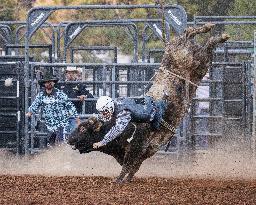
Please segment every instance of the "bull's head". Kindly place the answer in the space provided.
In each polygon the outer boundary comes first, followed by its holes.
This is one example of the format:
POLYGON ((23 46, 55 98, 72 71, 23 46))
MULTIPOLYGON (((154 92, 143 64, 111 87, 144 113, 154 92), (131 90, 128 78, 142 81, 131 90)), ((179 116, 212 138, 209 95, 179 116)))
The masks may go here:
POLYGON ((97 149, 93 149, 93 143, 100 141, 104 136, 106 133, 106 127, 101 125, 103 124, 94 117, 92 117, 87 120, 79 125, 77 129, 72 133, 68 141, 68 145, 69 143, 74 149, 78 149, 80 153, 87 153, 95 150, 97 149))

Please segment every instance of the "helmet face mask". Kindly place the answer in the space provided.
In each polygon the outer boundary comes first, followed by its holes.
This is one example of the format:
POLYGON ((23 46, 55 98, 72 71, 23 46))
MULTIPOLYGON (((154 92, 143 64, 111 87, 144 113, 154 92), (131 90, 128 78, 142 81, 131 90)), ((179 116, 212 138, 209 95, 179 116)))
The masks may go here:
POLYGON ((114 112, 114 102, 111 97, 106 96, 102 96, 97 100, 96 107, 96 108, 99 112, 99 116, 100 120, 102 120, 104 122, 110 121, 114 112))
POLYGON ((105 111, 101 111, 99 114, 100 121, 101 120, 104 122, 110 121, 112 117, 112 115, 113 113, 108 110, 103 110, 105 111))

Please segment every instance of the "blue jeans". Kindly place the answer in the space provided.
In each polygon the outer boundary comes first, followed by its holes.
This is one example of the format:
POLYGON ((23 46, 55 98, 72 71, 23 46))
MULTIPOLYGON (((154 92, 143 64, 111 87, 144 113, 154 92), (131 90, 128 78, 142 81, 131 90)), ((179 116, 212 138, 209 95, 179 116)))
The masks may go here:
POLYGON ((76 118, 72 117, 68 119, 68 122, 64 129, 64 141, 67 141, 70 136, 70 135, 77 127, 77 125, 76 118))
POLYGON ((56 131, 52 132, 49 132, 48 143, 51 145, 59 144, 67 141, 70 135, 77 127, 76 119, 74 118, 70 118, 67 123, 65 127, 59 127, 56 131))
POLYGON ((154 130, 158 130, 160 126, 160 124, 162 120, 162 118, 166 109, 167 109, 167 103, 163 100, 157 100, 153 103, 155 104, 156 112, 154 116, 154 118, 151 122, 151 128, 154 130))
POLYGON ((63 142, 64 138, 64 134, 63 132, 64 128, 63 127, 59 127, 56 131, 52 132, 49 131, 49 135, 48 140, 49 145, 53 145, 58 144, 62 142, 63 142))

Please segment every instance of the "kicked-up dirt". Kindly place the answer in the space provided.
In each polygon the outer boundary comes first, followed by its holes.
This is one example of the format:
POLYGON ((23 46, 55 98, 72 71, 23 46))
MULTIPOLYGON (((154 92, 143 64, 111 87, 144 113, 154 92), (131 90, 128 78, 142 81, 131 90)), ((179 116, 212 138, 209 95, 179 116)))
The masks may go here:
POLYGON ((118 176, 121 168, 112 157, 96 152, 88 154, 80 154, 67 146, 52 149, 28 159, 7 155, 0 152, 0 205, 34 205, 41 204, 56 205, 109 204, 135 204, 133 205, 141 204, 146 205, 179 204, 184 205, 209 204, 252 205, 256 204, 256 162, 247 155, 245 151, 239 152, 234 152, 233 149, 229 150, 210 151, 200 155, 192 160, 184 161, 173 156, 162 154, 158 154, 144 162, 132 183, 119 184, 113 183, 114 177, 118 176))

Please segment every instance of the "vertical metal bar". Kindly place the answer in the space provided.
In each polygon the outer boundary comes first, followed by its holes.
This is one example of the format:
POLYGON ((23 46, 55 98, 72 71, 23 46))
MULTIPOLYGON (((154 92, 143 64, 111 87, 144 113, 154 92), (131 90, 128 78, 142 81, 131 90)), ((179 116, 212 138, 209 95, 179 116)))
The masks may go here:
MULTIPOLYGON (((30 128, 31 126, 30 133, 30 152, 33 153, 34 147, 35 132, 36 116, 33 115, 31 118, 31 124, 30 128)), ((31 89, 30 88, 31 98, 31 102, 33 101, 36 95, 36 87, 35 83, 36 83, 33 78, 34 76, 34 72, 35 66, 33 65, 32 64, 30 72, 31 78, 30 77, 31 81, 31 85, 30 83, 31 89)))
MULTIPOLYGON (((116 81, 116 67, 114 64, 113 67, 111 69, 111 81, 116 81)), ((116 98, 116 87, 119 86, 113 83, 111 85, 111 94, 112 98, 116 98)))
POLYGON ((245 136, 246 130, 246 63, 244 62, 242 66, 242 119, 243 135, 244 135, 243 138, 244 142, 246 140, 245 138, 246 134, 245 136))
POLYGON ((106 76, 107 74, 106 70, 106 66, 104 63, 102 73, 103 88, 103 95, 106 95, 106 86, 107 88, 106 83, 106 78, 107 80, 106 76))
POLYGON ((196 111, 196 105, 194 100, 192 100, 191 107, 191 128, 190 135, 186 138, 184 139, 186 139, 186 143, 191 151, 192 150, 193 150, 194 147, 193 144, 196 132, 195 133, 196 123, 196 119, 194 118, 196 111))
POLYGON ((146 40, 147 42, 146 28, 148 28, 148 26, 146 25, 143 30, 142 35, 142 62, 145 63, 146 61, 146 40))
POLYGON ((247 140, 251 140, 247 138, 250 136, 250 130, 251 124, 250 120, 251 112, 250 113, 251 109, 249 108, 251 108, 250 91, 250 85, 251 87, 250 80, 250 62, 247 62, 246 65, 246 97, 245 95, 246 99, 246 111, 245 109, 246 115, 246 134, 247 140))
MULTIPOLYGON (((93 81, 96 81, 97 79, 97 75, 96 77, 97 72, 95 71, 94 67, 92 68, 93 72, 92 70, 93 77, 93 81)), ((96 93, 97 89, 95 89, 99 86, 94 83, 93 84, 93 95, 95 95, 97 92, 97 95, 98 95, 97 91, 96 93)))
POLYGON ((54 55, 53 54, 54 50, 53 50, 51 45, 48 49, 49 53, 49 59, 50 63, 53 63, 54 61, 54 55))
POLYGON ((114 50, 114 63, 117 63, 117 47, 115 45, 114 50))
POLYGON ((66 39, 66 35, 64 38, 64 42, 63 53, 62 62, 65 63, 66 63, 67 57, 67 49, 68 45, 67 45, 66 41, 65 37, 66 39))
MULTIPOLYGON (((25 58, 24 75, 24 83, 25 87, 24 92, 25 103, 24 104, 24 112, 26 113, 28 110, 28 89, 30 84, 29 81, 29 56, 30 56, 29 52, 30 34, 29 36, 30 26, 29 21, 31 17, 30 18, 29 12, 26 22, 26 27, 25 44, 25 58)), ((25 155, 27 155, 29 154, 29 150, 28 148, 29 144, 28 127, 28 117, 25 117, 24 133, 25 133, 24 139, 24 143, 25 155)))
POLYGON ((229 62, 228 53, 228 49, 229 49, 226 43, 224 43, 224 62, 229 62))
POLYGON ((227 66, 223 65, 222 69, 221 72, 222 70, 221 77, 221 92, 222 90, 221 95, 221 103, 222 117, 221 132, 223 138, 224 136, 224 129, 226 121, 224 120, 226 119, 225 112, 225 108, 224 93, 224 77, 225 67, 227 66))
POLYGON ((71 48, 70 53, 70 57, 71 63, 74 63, 74 50, 75 49, 71 48))
POLYGON ((136 62, 137 64, 138 60, 138 33, 136 25, 132 26, 135 28, 134 31, 134 35, 133 39, 134 43, 134 57, 133 62, 136 62))
MULTIPOLYGON (((216 89, 217 85, 218 87, 220 86, 215 83, 209 83, 208 88, 209 86, 209 97, 212 98, 217 98, 218 96, 216 94, 216 89)), ((216 102, 217 104, 220 102, 210 101, 209 104, 209 116, 213 116, 214 114, 214 109, 216 109, 216 102)), ((209 79, 212 80, 219 80, 219 74, 217 78, 215 77, 214 79, 214 70, 216 74, 216 68, 215 70, 212 64, 211 67, 209 69, 209 79)), ((210 133, 216 133, 216 127, 217 126, 210 123, 210 122, 215 122, 213 121, 209 121, 210 120, 207 121, 208 131, 210 133)), ((209 146, 209 136, 207 136, 207 141, 209 146)), ((219 73, 218 69, 217 72, 219 73)))
POLYGON ((254 57, 253 74, 253 115, 252 130, 252 134, 251 147, 253 156, 255 157, 256 153, 255 154, 256 136, 256 31, 254 31, 254 51, 253 53, 254 57))
MULTIPOLYGON (((127 86, 127 97, 130 97, 131 95, 131 86, 130 82, 127 86)), ((127 67, 127 81, 130 81, 131 77, 130 78, 131 72, 131 71, 130 67, 127 67)))
MULTIPOLYGON (((183 140, 180 140, 180 137, 182 137, 184 141, 185 138, 190 147, 191 146, 192 138, 193 138, 195 133, 193 128, 191 128, 191 130, 189 138, 188 139, 187 133, 188 135, 186 128, 187 130, 187 114, 183 119, 180 126, 180 131, 178 135, 176 136, 178 145, 180 149, 180 142, 183 140)), ((190 86, 188 81, 189 81, 190 79, 189 75, 186 75, 185 88, 185 100, 184 98, 185 109, 189 108, 188 107, 189 97, 189 86, 190 86)), ((191 107, 191 114, 193 115, 194 104, 192 100, 191 107)))
MULTIPOLYGON (((184 98, 185 110, 189 109, 188 108, 189 98, 190 94, 189 90, 190 86, 189 81, 190 81, 190 77, 188 73, 186 76, 185 87, 185 100, 184 98)), ((187 134, 187 123, 186 121, 187 117, 184 117, 182 123, 182 135, 183 139, 186 138, 187 134)), ((193 134, 195 134, 194 132, 193 134)), ((195 148, 194 146, 193 148, 195 148)))
POLYGON ((245 115, 245 136, 248 144, 248 142, 250 142, 248 137, 250 136, 250 115, 251 111, 250 106, 251 101, 250 100, 250 76, 249 72, 250 68, 250 62, 246 62, 245 65, 245 111, 244 109, 245 115))
POLYGON ((55 28, 53 28, 52 31, 52 48, 51 46, 52 50, 52 62, 54 63, 56 59, 55 43, 55 28))
POLYGON ((57 47, 56 45, 57 48, 57 52, 56 50, 57 53, 57 57, 56 55, 57 61, 58 62, 60 62, 60 54, 61 56, 60 51, 60 44, 61 36, 60 31, 61 33, 60 28, 61 30, 61 24, 63 23, 60 23, 57 29, 57 38, 56 36, 57 40, 56 38, 57 42, 57 47))
POLYGON ((18 62, 16 65, 15 63, 16 69, 16 107, 17 113, 16 118, 17 116, 16 121, 16 154, 19 154, 20 143, 21 139, 20 126, 20 95, 19 88, 20 90, 19 84, 20 80, 19 82, 20 74, 20 65, 18 62))

